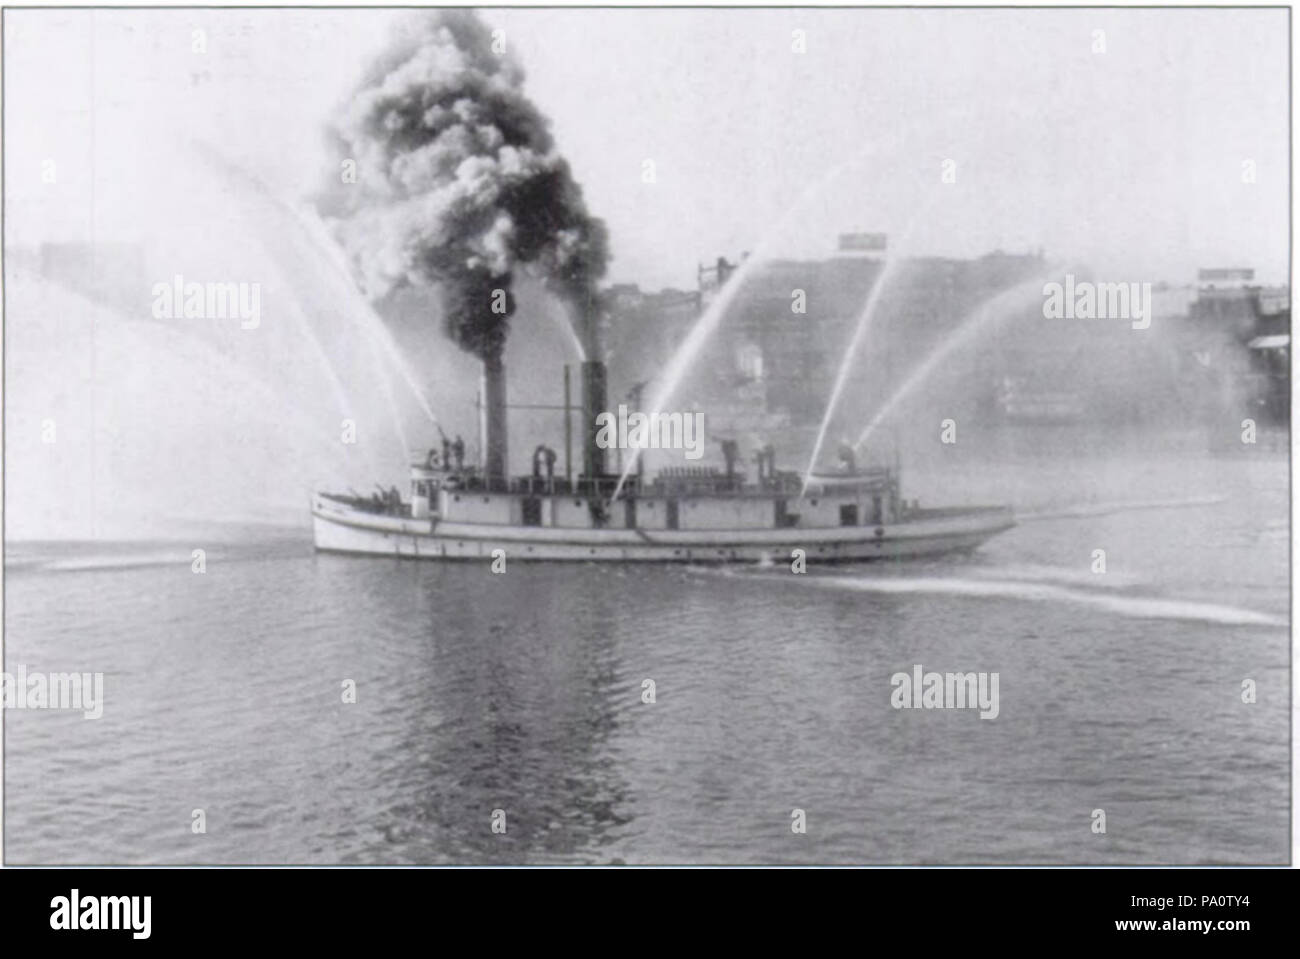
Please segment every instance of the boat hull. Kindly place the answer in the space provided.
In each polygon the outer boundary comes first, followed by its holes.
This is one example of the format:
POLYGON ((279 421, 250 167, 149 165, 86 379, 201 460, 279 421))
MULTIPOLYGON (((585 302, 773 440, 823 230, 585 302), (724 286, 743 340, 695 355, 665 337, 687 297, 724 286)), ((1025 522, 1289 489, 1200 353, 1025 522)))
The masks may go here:
POLYGON ((533 561, 593 561, 707 563, 788 561, 799 548, 810 563, 854 562, 927 556, 972 549, 1015 524, 1010 510, 998 507, 920 511, 912 518, 888 525, 817 528, 703 530, 588 529, 469 523, 373 514, 318 496, 312 501, 315 544, 319 551, 419 559, 460 560, 491 560, 495 550, 504 550, 507 559, 533 561))

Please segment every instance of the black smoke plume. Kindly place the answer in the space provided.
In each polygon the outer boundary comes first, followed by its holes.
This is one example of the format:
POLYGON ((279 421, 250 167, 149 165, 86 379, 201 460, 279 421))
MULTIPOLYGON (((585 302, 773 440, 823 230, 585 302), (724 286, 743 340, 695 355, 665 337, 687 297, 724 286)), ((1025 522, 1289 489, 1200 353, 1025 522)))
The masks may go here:
POLYGON ((605 224, 589 215, 567 162, 558 154, 545 117, 522 92, 524 73, 515 60, 493 49, 493 33, 470 11, 450 10, 418 14, 404 21, 331 124, 328 131, 339 160, 356 162, 356 182, 345 182, 336 171, 318 206, 350 256, 365 294, 376 300, 402 285, 439 287, 446 331, 457 344, 490 364, 500 362, 514 306, 510 285, 517 272, 532 273, 583 316, 591 314, 608 256, 605 224))

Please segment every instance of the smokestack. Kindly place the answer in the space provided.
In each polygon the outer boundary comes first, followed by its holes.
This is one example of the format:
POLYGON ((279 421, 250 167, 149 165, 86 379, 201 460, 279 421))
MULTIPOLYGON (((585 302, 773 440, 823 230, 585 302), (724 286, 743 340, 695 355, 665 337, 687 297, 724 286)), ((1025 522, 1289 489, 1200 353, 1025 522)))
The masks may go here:
POLYGON ((584 302, 575 303, 574 308, 580 312, 579 321, 576 325, 581 332, 586 359, 582 364, 583 410, 583 466, 585 475, 589 478, 596 478, 604 474, 606 469, 605 452, 595 441, 598 433, 597 416, 607 410, 607 378, 599 332, 599 319, 596 303, 589 298, 584 302))
POLYGON ((598 446, 596 439, 598 431, 597 416, 607 409, 606 369, 604 363, 598 360, 587 360, 582 363, 584 443, 584 473, 589 478, 595 478, 605 474, 605 450, 598 446))
POLYGON ((484 461, 483 465, 489 488, 505 487, 508 483, 508 458, 506 374, 504 361, 498 355, 484 360, 481 384, 483 403, 481 414, 482 445, 484 461))

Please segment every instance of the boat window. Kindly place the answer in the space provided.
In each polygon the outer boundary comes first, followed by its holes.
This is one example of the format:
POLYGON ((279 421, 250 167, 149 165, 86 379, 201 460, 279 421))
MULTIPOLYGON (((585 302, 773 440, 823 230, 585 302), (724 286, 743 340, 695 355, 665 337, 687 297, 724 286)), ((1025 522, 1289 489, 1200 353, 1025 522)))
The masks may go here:
POLYGON ((848 504, 840 506, 840 526, 854 526, 858 525, 858 509, 857 504, 848 504))

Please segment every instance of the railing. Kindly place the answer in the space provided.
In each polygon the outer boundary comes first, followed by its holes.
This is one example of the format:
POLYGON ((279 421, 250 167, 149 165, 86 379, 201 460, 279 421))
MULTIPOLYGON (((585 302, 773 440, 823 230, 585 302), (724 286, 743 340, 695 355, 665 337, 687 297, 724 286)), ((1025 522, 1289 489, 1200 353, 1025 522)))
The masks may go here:
POLYGON ((742 490, 745 482, 745 475, 739 471, 729 475, 722 473, 715 467, 669 467, 660 471, 651 485, 655 493, 681 494, 738 492, 742 490))
MULTIPOLYGON (((442 488, 458 492, 480 493, 484 492, 523 495, 571 495, 610 499, 618 485, 618 476, 607 475, 594 479, 583 477, 570 481, 558 476, 528 476, 505 479, 489 478, 479 474, 467 472, 453 473, 447 475, 442 481, 442 488)), ((623 491, 630 495, 638 492, 640 484, 636 477, 629 477, 623 485, 623 491)))
MULTIPOLYGON (((661 470, 649 484, 632 474, 623 482, 620 499, 650 496, 726 495, 799 497, 804 489, 803 475, 793 471, 777 471, 750 485, 746 473, 738 470, 729 475, 715 467, 670 467, 661 470)), ((450 473, 442 483, 443 488, 456 491, 498 493, 529 496, 575 496, 602 501, 611 500, 619 484, 617 475, 604 475, 594 478, 582 476, 570 481, 558 476, 528 476, 505 479, 490 479, 475 472, 450 473)), ((809 487, 809 495, 823 495, 854 489, 879 493, 896 487, 897 481, 891 469, 879 468, 852 474, 827 474, 815 477, 809 487)))

